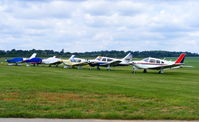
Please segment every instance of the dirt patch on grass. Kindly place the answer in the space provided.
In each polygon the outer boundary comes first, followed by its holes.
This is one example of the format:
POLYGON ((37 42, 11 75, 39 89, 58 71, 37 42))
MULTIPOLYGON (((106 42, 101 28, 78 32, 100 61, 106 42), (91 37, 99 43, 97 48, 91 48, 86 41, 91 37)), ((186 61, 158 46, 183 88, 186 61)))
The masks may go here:
POLYGON ((37 97, 39 100, 44 101, 48 101, 53 103, 58 102, 63 102, 72 100, 75 101, 82 101, 83 98, 79 95, 78 94, 70 93, 39 93, 34 96, 37 97))
POLYGON ((2 101, 18 101, 18 99, 10 98, 2 98, 4 99, 0 99, 2 101))
POLYGON ((131 102, 146 102, 155 101, 152 99, 146 99, 138 98, 122 95, 107 94, 103 95, 97 94, 85 94, 69 93, 65 93, 61 92, 57 93, 51 92, 46 92, 24 93, 10 92, 12 93, 8 93, 0 94, 0 100, 9 101, 29 101, 36 99, 42 101, 48 101, 52 102, 61 101, 65 102, 66 101, 75 101, 79 102, 86 101, 93 102, 97 102, 102 101, 100 102, 113 101, 122 103, 131 102))

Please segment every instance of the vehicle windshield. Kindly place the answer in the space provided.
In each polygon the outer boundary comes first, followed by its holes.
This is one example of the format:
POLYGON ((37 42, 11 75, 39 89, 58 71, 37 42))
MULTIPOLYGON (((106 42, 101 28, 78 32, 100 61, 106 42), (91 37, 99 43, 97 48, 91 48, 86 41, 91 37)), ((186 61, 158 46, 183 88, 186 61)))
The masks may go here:
POLYGON ((96 60, 100 61, 101 59, 101 57, 97 57, 96 60))
POLYGON ((144 58, 146 59, 142 59, 144 60, 142 61, 149 62, 149 58, 144 58))

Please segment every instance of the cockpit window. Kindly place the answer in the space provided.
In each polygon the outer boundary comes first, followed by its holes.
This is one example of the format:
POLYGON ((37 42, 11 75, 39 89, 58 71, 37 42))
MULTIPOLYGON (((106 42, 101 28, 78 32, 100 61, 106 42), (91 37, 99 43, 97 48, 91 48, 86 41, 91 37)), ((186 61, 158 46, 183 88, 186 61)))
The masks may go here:
POLYGON ((109 62, 113 61, 113 59, 107 59, 108 63, 109 62))
POLYGON ((106 58, 103 58, 102 61, 106 61, 106 58))
POLYGON ((155 59, 150 59, 150 63, 155 63, 155 59))
POLYGON ((97 57, 96 60, 100 61, 102 59, 99 57, 97 57))

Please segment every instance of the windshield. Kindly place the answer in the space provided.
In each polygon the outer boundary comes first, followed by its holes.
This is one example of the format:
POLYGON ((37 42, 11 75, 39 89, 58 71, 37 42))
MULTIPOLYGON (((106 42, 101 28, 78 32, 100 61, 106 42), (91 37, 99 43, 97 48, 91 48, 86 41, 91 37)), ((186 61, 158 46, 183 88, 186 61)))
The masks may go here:
POLYGON ((142 61, 149 62, 149 58, 144 58, 146 59, 142 59, 144 60, 142 61))
POLYGON ((97 57, 96 60, 100 61, 101 59, 101 57, 97 57))

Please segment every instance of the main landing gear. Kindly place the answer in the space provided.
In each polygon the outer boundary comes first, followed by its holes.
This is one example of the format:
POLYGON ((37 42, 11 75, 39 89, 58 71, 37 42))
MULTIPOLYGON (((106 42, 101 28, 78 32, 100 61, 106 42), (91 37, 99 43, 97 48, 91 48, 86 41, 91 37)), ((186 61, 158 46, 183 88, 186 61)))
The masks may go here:
POLYGON ((97 67, 97 70, 100 70, 99 64, 97 67))
POLYGON ((39 65, 40 64, 36 64, 34 63, 33 65, 34 67, 39 65))
POLYGON ((147 73, 147 69, 145 69, 144 68, 143 73, 147 73))
POLYGON ((163 74, 164 72, 164 70, 162 69, 160 69, 159 74, 163 74))
POLYGON ((135 66, 132 66, 132 71, 134 72, 132 72, 134 75, 137 69, 135 66))
POLYGON ((80 66, 77 66, 77 69, 84 69, 80 66))
POLYGON ((110 71, 111 69, 110 70, 110 65, 108 65, 106 69, 106 70, 110 71))

